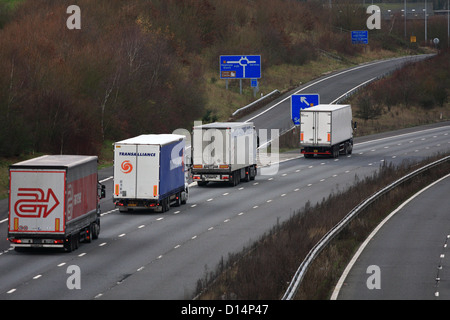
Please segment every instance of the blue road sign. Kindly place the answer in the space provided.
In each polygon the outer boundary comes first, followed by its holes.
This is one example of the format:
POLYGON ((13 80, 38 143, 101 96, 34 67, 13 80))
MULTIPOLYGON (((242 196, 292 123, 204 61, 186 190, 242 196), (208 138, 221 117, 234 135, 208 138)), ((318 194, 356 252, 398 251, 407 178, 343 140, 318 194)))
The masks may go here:
POLYGON ((220 57, 220 79, 257 79, 261 78, 261 55, 239 55, 237 56, 225 55, 220 57))
POLYGON ((298 94, 296 95, 292 95, 291 98, 291 118, 295 125, 300 125, 300 110, 303 109, 318 105, 320 100, 319 94, 298 94))
POLYGON ((256 79, 251 79, 251 87, 255 87, 254 88, 258 87, 258 80, 256 79))
POLYGON ((368 44, 368 31, 366 30, 362 30, 364 31, 351 31, 351 36, 352 44, 368 44))

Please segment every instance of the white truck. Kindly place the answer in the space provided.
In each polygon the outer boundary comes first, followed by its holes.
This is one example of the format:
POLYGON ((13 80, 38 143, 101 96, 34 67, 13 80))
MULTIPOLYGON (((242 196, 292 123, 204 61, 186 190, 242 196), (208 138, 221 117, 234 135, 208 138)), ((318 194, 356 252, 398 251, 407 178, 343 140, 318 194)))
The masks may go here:
POLYGON ((353 138, 352 111, 350 105, 324 105, 324 104, 301 110, 300 115, 300 142, 301 152, 306 159, 315 155, 328 155, 335 158, 342 154, 351 154, 353 147, 353 138))
POLYGON ((80 241, 90 242, 98 238, 100 230, 100 214, 99 199, 105 196, 105 188, 98 183, 97 164, 97 156, 59 155, 47 155, 10 165, 9 171, 10 179, 9 202, 9 219, 8 238, 14 249, 19 250, 23 248, 62 248, 68 251, 77 249, 80 241))
POLYGON ((237 122, 216 122, 209 124, 194 126, 193 131, 191 165, 191 172, 193 180, 200 186, 204 186, 209 182, 226 182, 234 186, 240 183, 241 180, 247 181, 254 180, 257 174, 257 136, 253 123, 237 122))
POLYGON ((171 205, 179 206, 187 202, 189 189, 185 169, 185 136, 172 134, 146 134, 114 143, 114 165, 113 200, 119 211, 124 212, 134 209, 153 209, 154 211, 165 212, 169 210, 171 205))

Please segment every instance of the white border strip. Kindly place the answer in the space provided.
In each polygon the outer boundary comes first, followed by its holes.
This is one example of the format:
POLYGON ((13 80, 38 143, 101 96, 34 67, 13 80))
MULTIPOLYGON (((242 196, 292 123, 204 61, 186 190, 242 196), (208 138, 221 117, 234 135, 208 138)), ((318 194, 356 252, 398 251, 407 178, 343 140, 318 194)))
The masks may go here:
POLYGON ((419 191, 403 203, 396 209, 392 212, 378 225, 361 245, 345 269, 338 282, 334 290, 330 300, 337 300, 338 295, 341 288, 348 274, 359 257, 369 242, 387 221, 409 203, 422 193, 441 181, 449 177, 450 177, 450 173, 429 185, 423 189, 419 191))

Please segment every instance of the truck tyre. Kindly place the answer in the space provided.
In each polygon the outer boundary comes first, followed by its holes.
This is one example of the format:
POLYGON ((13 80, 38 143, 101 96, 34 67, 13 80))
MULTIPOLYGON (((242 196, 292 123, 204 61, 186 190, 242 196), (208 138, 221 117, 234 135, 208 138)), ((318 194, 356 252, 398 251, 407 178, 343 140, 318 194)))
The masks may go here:
POLYGON ((79 233, 78 232, 73 235, 72 243, 73 245, 73 250, 74 250, 78 249, 80 241, 79 233))
POLYGON ((64 247, 65 251, 70 252, 71 252, 77 249, 78 248, 79 238, 78 233, 69 235, 67 239, 66 240, 64 247))
POLYGON ((253 165, 250 169, 250 180, 255 180, 255 178, 257 174, 257 168, 254 166, 253 165))
POLYGON ((100 222, 98 219, 98 221, 93 223, 93 229, 91 237, 95 240, 98 239, 100 232, 100 222))
POLYGON ((182 196, 181 192, 178 192, 176 195, 175 205, 173 206, 177 207, 181 206, 181 196, 182 196))
POLYGON ((232 177, 233 177, 231 182, 231 186, 233 186, 233 187, 238 185, 240 181, 240 176, 239 171, 235 171, 232 173, 232 177))
POLYGON ((71 236, 69 236, 69 237, 65 239, 64 246, 64 251, 69 252, 73 251, 72 250, 71 241, 72 243, 71 238, 71 236))
POLYGON ((91 223, 86 231, 87 233, 86 237, 85 238, 87 243, 91 243, 93 239, 93 235, 94 223, 91 223))
POLYGON ((163 213, 169 211, 170 207, 170 203, 169 198, 165 198, 164 200, 163 198, 162 205, 162 211, 163 213))
POLYGON ((342 152, 339 153, 342 155, 347 155, 348 153, 348 142, 345 142, 343 146, 342 152))
POLYGON ((350 143, 348 148, 347 151, 350 156, 352 154, 353 144, 354 143, 350 143))
POLYGON ((250 181, 251 171, 251 167, 246 167, 245 170, 245 176, 244 180, 245 182, 249 182, 250 181))
POLYGON ((332 157, 334 158, 338 158, 339 154, 339 146, 336 146, 336 145, 332 147, 332 157))

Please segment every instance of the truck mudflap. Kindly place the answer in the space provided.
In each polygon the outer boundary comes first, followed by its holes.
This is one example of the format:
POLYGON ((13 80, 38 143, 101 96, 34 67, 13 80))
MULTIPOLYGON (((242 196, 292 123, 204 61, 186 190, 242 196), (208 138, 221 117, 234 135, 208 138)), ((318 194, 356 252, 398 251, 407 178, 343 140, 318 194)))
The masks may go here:
POLYGON ((99 218, 80 229, 74 227, 70 234, 32 234, 10 233, 7 239, 11 242, 12 248, 18 251, 28 248, 48 248, 63 249, 69 252, 76 250, 79 246, 80 242, 85 242, 89 243, 98 238, 100 231, 100 219, 99 218))
POLYGON ((64 248, 64 239, 44 238, 33 238, 29 236, 24 238, 19 237, 17 238, 13 236, 12 237, 8 237, 8 239, 11 243, 11 245, 14 249, 21 248, 64 248))
POLYGON ((118 208, 120 212, 126 212, 130 210, 139 209, 150 209, 157 212, 165 212, 169 210, 171 205, 178 207, 178 206, 186 204, 188 199, 189 189, 188 185, 186 182, 184 187, 162 196, 161 199, 114 199, 114 203, 116 208, 118 208))
POLYGON ((336 159, 340 155, 345 155, 352 154, 353 146, 353 141, 349 140, 339 144, 331 146, 315 146, 305 147, 301 148, 300 152, 307 158, 311 157, 315 155, 323 155, 330 156, 336 159))
POLYGON ((238 184, 242 181, 248 182, 249 181, 254 180, 257 174, 257 164, 242 168, 234 171, 220 172, 208 172, 210 173, 194 171, 192 173, 192 179, 200 186, 204 186, 210 182, 227 182, 234 186, 238 184))

